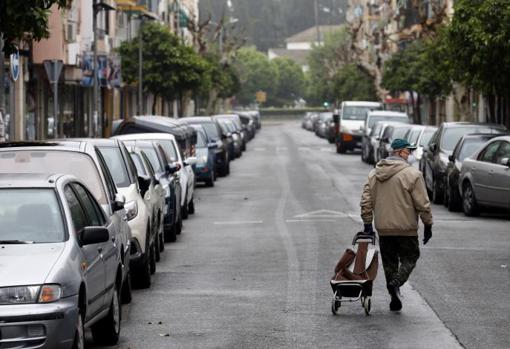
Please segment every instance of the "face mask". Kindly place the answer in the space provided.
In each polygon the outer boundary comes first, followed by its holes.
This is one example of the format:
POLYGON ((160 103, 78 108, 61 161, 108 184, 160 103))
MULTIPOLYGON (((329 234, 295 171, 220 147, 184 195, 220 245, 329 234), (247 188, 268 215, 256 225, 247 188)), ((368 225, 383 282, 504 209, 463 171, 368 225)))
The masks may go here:
POLYGON ((411 165, 413 165, 416 161, 417 163, 417 160, 415 156, 411 154, 411 155, 408 156, 407 163, 411 165))

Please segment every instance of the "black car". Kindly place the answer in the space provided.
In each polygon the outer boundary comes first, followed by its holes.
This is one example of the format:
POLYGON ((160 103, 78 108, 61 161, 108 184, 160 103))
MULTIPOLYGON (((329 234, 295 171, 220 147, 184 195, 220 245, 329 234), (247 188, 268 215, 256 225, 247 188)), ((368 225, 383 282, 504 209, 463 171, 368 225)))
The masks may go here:
POLYGON ((201 116, 199 117, 188 117, 180 119, 183 122, 190 124, 197 124, 202 126, 206 133, 208 143, 215 143, 216 147, 214 148, 215 168, 215 172, 224 177, 230 173, 230 158, 228 150, 229 146, 229 141, 217 123, 212 117, 201 116))
POLYGON ((248 136, 248 140, 252 140, 255 137, 256 133, 256 124, 254 118, 251 114, 242 112, 237 113, 239 116, 244 129, 246 130, 248 136))
POLYGON ((378 152, 378 159, 383 159, 389 156, 390 152, 391 144, 394 140, 400 138, 404 138, 407 132, 413 125, 401 124, 403 125, 391 125, 387 126, 380 140, 379 146, 377 150, 378 152))
POLYGON ((451 211, 461 211, 462 199, 459 190, 458 181, 464 159, 465 159, 473 154, 485 144, 485 143, 498 135, 494 134, 469 134, 463 136, 459 141, 455 147, 452 154, 449 157, 449 162, 446 171, 446 190, 444 190, 444 205, 451 211))
POLYGON ((444 192, 446 185, 446 170, 449 162, 449 158, 461 137, 467 134, 480 133, 500 134, 508 132, 504 125, 483 123, 455 122, 442 123, 426 147, 424 147, 424 153, 420 165, 420 169, 422 169, 427 189, 434 203, 442 203, 444 199, 444 192))

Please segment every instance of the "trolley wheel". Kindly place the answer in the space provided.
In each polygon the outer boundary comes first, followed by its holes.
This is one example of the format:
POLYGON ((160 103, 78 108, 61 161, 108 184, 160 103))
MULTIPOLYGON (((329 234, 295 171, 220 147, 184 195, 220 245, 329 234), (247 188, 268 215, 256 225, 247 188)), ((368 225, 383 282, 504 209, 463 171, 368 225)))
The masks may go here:
POLYGON ((335 295, 332 300, 332 309, 331 307, 332 312, 334 315, 338 315, 339 309, 341 306, 341 301, 335 295))
POLYGON ((363 307, 367 316, 370 315, 371 307, 371 298, 369 297, 367 297, 364 302, 363 305, 363 307))

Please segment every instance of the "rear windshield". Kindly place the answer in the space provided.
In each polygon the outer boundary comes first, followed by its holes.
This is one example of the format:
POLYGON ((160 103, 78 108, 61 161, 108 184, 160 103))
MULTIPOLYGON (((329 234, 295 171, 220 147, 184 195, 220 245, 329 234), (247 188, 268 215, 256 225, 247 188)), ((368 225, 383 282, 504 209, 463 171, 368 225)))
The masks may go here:
POLYGON ((63 220, 61 210, 57 200, 56 194, 53 189, 0 189, 0 240, 6 243, 19 241, 19 243, 27 242, 30 243, 53 243, 65 241, 65 233, 63 220))
POLYGON ((366 120, 367 115, 368 111, 380 109, 375 107, 359 106, 345 106, 343 109, 342 115, 342 119, 347 120, 366 120))
POLYGON ((99 147, 99 149, 104 158, 108 168, 112 175, 114 181, 117 187, 122 188, 128 187, 131 184, 127 168, 119 148, 117 147, 99 147))
POLYGON ((0 152, 0 173, 37 173, 60 174, 69 174, 74 176, 83 181, 98 201, 104 205, 108 204, 105 190, 98 169, 90 156, 84 153, 67 151, 51 150, 19 150, 11 152, 0 152))
POLYGON ((382 121, 393 121, 405 123, 409 123, 409 118, 407 117, 395 116, 375 115, 371 115, 368 121, 368 128, 372 128, 377 122, 382 121))
POLYGON ((198 131, 197 134, 197 148, 206 148, 207 146, 207 140, 205 135, 202 131, 198 131))
POLYGON ((452 127, 446 129, 442 137, 441 144, 441 148, 447 151, 453 151, 453 150, 461 137, 467 134, 478 133, 490 133, 497 134, 505 132, 501 129, 497 129, 486 126, 480 125, 471 125, 473 126, 452 127))
POLYGON ((433 136, 436 131, 436 129, 425 129, 425 130, 422 135, 420 140, 420 144, 418 145, 423 146, 428 145, 428 144, 430 140, 433 136))
POLYGON ((460 161, 462 161, 466 158, 474 154, 477 150, 481 148, 481 146, 491 139, 491 137, 485 137, 483 138, 471 138, 467 139, 463 142, 462 147, 457 157, 460 161))

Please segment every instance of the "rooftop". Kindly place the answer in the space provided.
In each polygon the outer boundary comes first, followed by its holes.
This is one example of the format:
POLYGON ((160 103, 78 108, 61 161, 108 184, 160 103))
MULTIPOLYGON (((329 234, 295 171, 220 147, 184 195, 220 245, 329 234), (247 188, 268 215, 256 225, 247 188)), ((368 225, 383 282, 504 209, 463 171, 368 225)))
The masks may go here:
MULTIPOLYGON (((317 26, 312 26, 314 27, 309 28, 304 31, 298 33, 286 39, 286 43, 310 42, 317 42, 317 26)), ((334 25, 319 25, 320 38, 322 42, 326 34, 339 30, 342 26, 334 25)))

